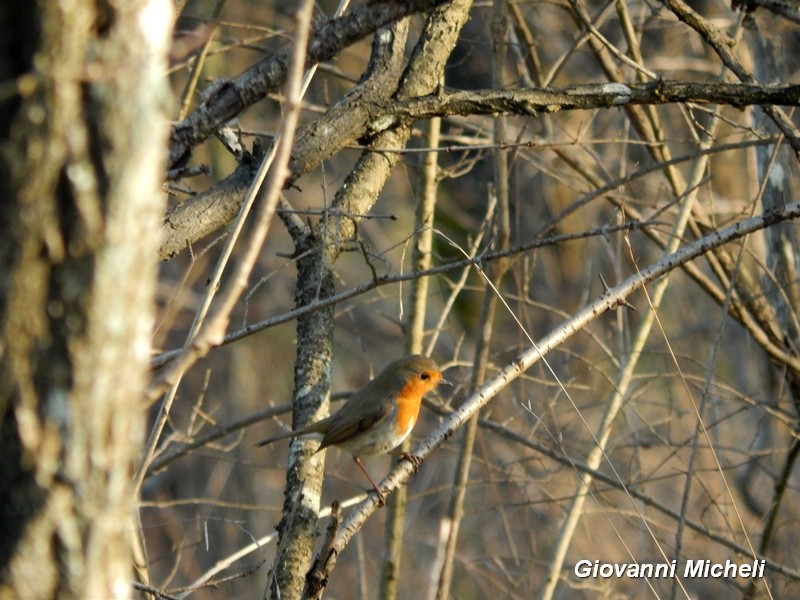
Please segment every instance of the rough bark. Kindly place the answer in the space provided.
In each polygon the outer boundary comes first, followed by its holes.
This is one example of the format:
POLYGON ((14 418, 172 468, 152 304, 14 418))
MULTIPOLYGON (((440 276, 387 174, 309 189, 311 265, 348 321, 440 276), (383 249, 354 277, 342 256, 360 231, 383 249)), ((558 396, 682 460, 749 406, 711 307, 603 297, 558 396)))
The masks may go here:
POLYGON ((148 375, 149 340, 153 317, 159 218, 165 208, 159 184, 164 164, 166 139, 164 61, 171 10, 170 0, 55 3, 42 0, 38 6, 22 2, 3 12, 6 18, 22 16, 37 26, 3 28, 19 37, 29 51, 7 74, 17 78, 18 94, 2 113, 2 161, 4 202, 0 250, 3 285, 0 300, 2 370, 0 376, 1 439, 0 521, 4 534, 0 549, 0 597, 108 598, 131 595, 131 517, 134 506, 130 474, 143 435, 141 397, 148 375))

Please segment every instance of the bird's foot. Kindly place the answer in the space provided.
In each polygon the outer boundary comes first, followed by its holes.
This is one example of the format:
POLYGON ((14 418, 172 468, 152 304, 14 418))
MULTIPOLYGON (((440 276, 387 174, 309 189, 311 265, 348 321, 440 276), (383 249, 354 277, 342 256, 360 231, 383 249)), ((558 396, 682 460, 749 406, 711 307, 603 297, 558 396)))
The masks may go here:
POLYGON ((415 455, 408 452, 401 452, 400 455, 400 460, 406 460, 411 463, 414 473, 418 472, 422 459, 415 455))
POLYGON ((375 492, 378 502, 379 507, 384 507, 386 503, 386 500, 385 496, 381 490, 376 486, 371 489, 373 490, 368 490, 368 492, 371 491, 375 492))

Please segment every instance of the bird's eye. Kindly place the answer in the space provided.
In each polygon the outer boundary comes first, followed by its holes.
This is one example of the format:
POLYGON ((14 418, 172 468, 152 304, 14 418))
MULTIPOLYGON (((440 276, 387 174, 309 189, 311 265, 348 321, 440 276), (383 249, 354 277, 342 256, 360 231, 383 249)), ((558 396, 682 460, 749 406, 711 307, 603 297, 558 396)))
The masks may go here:
POLYGON ((430 380, 430 374, 426 372, 424 372, 420 374, 420 379, 424 381, 427 381, 429 378, 430 380))

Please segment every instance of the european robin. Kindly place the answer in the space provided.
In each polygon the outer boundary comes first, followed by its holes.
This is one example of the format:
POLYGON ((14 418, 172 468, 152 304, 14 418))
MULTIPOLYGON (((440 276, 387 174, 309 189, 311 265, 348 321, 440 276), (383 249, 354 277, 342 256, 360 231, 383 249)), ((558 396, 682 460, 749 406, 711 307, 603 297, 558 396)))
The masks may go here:
MULTIPOLYGON (((332 415, 299 429, 268 438, 255 445, 263 446, 282 439, 297 437, 306 437, 322 441, 317 451, 333 445, 349 451, 356 463, 369 480, 382 505, 384 500, 383 495, 360 461, 359 456, 386 453, 400 445, 410 434, 417 421, 423 396, 441 383, 448 384, 436 363, 430 358, 420 355, 412 355, 392 362, 376 377, 356 392, 332 415)), ((416 468, 419 462, 414 456, 404 455, 416 468)))

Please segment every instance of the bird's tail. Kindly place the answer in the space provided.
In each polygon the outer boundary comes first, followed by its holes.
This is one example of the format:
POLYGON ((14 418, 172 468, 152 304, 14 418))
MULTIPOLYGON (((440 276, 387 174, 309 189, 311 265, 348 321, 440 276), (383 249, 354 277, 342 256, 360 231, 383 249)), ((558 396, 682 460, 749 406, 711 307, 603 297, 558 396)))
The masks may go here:
POLYGON ((277 435, 267 438, 255 444, 256 447, 261 447, 272 443, 276 441, 298 436, 298 432, 294 431, 290 431, 277 435))

